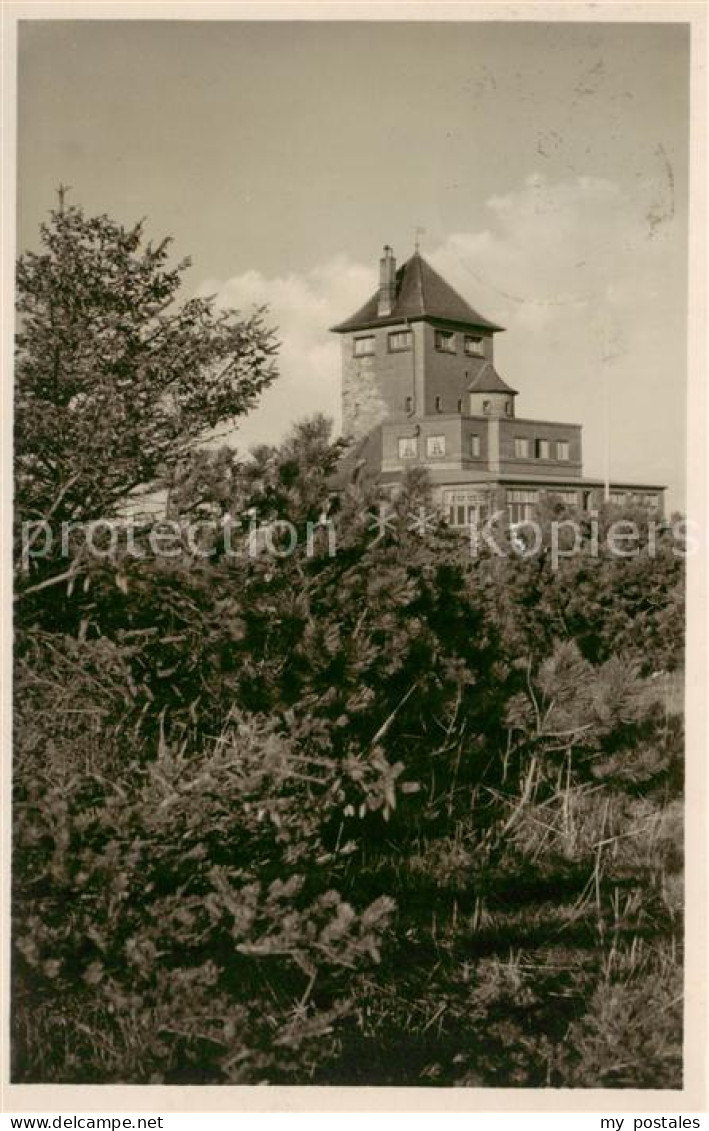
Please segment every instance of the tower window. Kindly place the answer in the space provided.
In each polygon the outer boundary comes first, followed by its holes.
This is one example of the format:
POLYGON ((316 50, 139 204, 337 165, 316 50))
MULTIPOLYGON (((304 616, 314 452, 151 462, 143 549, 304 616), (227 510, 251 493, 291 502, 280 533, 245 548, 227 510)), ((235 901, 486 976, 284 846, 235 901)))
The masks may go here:
POLYGON ((440 351, 450 353, 456 353, 455 333, 447 331, 435 330, 435 348, 440 351))
POLYGON ((464 351, 468 356, 483 357, 484 355, 484 345, 483 338, 479 336, 465 335, 464 340, 464 351))
POLYGON ((374 355, 375 351, 375 337, 372 335, 355 339, 353 341, 353 356, 358 357, 374 355))
POLYGON ((512 415, 512 402, 509 398, 505 403, 505 413, 508 417, 512 415))
POLYGON ((471 456, 476 458, 480 457, 481 451, 480 437, 477 433, 470 436, 470 446, 471 456))
POLYGON ((463 407, 463 403, 462 399, 458 399, 457 404, 457 411, 458 413, 462 413, 463 407))
POLYGON ((445 456, 446 452, 445 436, 439 435, 427 437, 427 457, 434 458, 445 456))
POLYGON ((388 334, 388 348, 389 352, 399 352, 411 350, 411 331, 397 331, 388 334))
POLYGON ((415 458, 417 457, 417 441, 415 437, 400 437, 398 440, 398 452, 400 460, 415 458))
POLYGON ((405 411, 410 414, 413 410, 413 399, 411 396, 407 396, 405 402, 405 411))
POLYGON ((482 406, 484 414, 489 415, 491 412, 492 405, 490 400, 484 400, 482 406))
POLYGON ((435 406, 436 412, 442 412, 442 400, 441 396, 436 396, 435 401, 435 406))

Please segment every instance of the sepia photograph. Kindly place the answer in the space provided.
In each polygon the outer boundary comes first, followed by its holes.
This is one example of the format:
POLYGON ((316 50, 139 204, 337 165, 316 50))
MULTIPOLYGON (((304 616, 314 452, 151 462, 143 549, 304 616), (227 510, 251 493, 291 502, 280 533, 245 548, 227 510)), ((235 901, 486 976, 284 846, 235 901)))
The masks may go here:
POLYGON ((688 513, 688 319, 690 307, 690 23, 682 19, 594 19, 390 18, 218 18, 106 18, 78 5, 75 17, 18 19, 16 61, 13 476, 10 1080, 13 1085, 280 1086, 446 1089, 668 1092, 668 1110, 685 1086, 685 790, 687 669, 685 575, 704 536, 688 513))

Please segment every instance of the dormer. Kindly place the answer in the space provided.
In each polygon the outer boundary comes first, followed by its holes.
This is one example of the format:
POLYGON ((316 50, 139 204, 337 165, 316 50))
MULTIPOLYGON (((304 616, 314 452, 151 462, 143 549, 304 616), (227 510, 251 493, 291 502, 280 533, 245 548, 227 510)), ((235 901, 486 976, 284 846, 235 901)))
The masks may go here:
POLYGON ((513 418, 515 413, 514 404, 514 398, 518 395, 516 390, 510 387, 499 375, 490 360, 482 366, 468 386, 469 404, 469 415, 513 418))

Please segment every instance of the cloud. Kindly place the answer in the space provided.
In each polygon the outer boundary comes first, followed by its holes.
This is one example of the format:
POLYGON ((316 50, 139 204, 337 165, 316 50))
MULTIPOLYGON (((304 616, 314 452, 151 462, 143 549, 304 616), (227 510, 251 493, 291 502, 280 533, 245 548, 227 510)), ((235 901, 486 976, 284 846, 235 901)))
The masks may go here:
MULTIPOLYGON (((657 177, 639 180, 632 193, 604 178, 576 177, 553 181, 533 172, 513 190, 487 199, 483 225, 450 234, 441 245, 423 251, 434 267, 484 315, 508 328, 497 340, 496 359, 501 372, 520 393, 517 415, 584 423, 585 473, 599 476, 603 467, 604 394, 610 398, 612 473, 616 478, 671 482, 682 492, 684 429, 684 255, 666 171, 659 159, 657 177)), ((268 278, 254 270, 223 281, 204 281, 199 293, 216 293, 220 304, 243 309, 266 302, 281 338, 280 379, 264 397, 260 408, 239 426, 238 446, 279 439, 294 421, 319 410, 339 421, 340 343, 328 328, 357 309, 376 288, 377 267, 339 255, 307 272, 268 278)))
POLYGON ((263 396, 259 408, 240 424, 236 440, 237 446, 247 448, 257 443, 279 441, 297 419, 322 411, 340 425, 340 341, 329 329, 361 305, 377 285, 375 268, 353 263, 341 255, 303 274, 267 277, 254 269, 225 281, 205 280, 197 290, 200 295, 216 295, 219 306, 235 308, 247 313, 255 306, 268 305, 267 322, 276 327, 281 346, 278 363, 280 378, 263 396))
POLYGON ((667 483, 671 488, 671 505, 682 505, 684 488, 686 357, 686 265, 682 228, 675 215, 671 175, 659 155, 656 175, 638 181, 631 192, 606 179, 581 176, 552 182, 536 172, 508 193, 487 200, 485 224, 480 230, 454 233, 428 255, 433 264, 479 311, 508 329, 497 339, 496 361, 503 376, 519 391, 518 415, 584 423, 584 471, 591 476, 604 474, 605 397, 608 401, 612 476, 621 479, 667 483))
POLYGON ((466 293, 475 292, 495 307, 508 326, 544 332, 550 324, 592 310, 612 316, 613 308, 621 309, 632 291, 634 304, 648 291, 648 275, 657 283, 665 265, 670 213, 660 229, 654 218, 652 184, 641 185, 633 198, 623 193, 617 184, 603 178, 579 177, 550 183, 541 173, 532 173, 516 191, 490 197, 486 203, 491 225, 481 232, 454 233, 430 257, 437 268, 466 293))

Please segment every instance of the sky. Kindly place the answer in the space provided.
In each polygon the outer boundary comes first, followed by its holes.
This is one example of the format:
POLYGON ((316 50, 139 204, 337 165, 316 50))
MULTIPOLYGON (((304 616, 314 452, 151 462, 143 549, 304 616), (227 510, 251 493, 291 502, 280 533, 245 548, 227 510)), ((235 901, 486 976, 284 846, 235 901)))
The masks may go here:
POLYGON ((313 22, 28 20, 20 24, 18 79, 18 250, 37 246, 38 227, 53 204, 58 183, 71 185, 70 201, 128 223, 145 216, 151 237, 173 236, 176 256, 191 256, 184 294, 208 294, 245 312, 265 302, 281 339, 280 377, 232 439, 238 448, 279 440, 295 421, 320 410, 339 423, 340 343, 328 329, 363 304, 375 287, 381 247, 391 243, 400 263, 413 252, 415 228, 422 227, 421 253, 478 311, 507 330, 496 338, 496 367, 516 390, 518 416, 584 424, 584 474, 603 476, 606 427, 613 479, 668 485, 671 508, 684 506, 686 398, 688 87, 689 35, 682 24, 439 22, 313 22))

